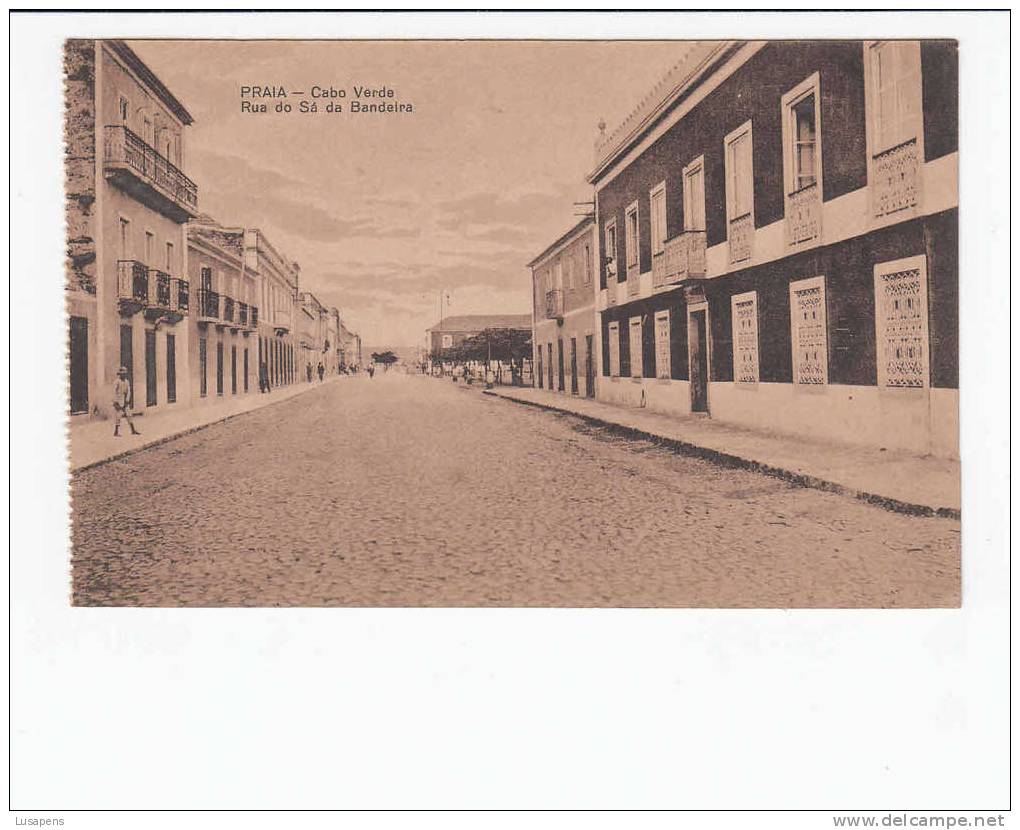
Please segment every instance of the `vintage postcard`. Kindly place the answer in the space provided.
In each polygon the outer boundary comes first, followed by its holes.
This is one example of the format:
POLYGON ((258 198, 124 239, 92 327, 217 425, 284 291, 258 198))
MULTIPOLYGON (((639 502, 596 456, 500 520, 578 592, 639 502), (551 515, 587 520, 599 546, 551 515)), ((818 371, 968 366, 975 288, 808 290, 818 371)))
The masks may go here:
MULTIPOLYGON (((697 827, 769 826, 1002 826, 1009 793, 1008 16, 994 13, 23 13, 11 14, 11 312, 10 801, 18 825, 104 827, 179 827, 177 811, 210 810, 194 826, 279 827, 278 810, 686 810, 697 827)), ((443 826, 478 826, 472 815, 437 818, 443 826)), ((621 823, 585 813, 585 830, 621 823)))
POLYGON ((953 40, 433 41, 68 39, 64 44, 68 416, 72 481, 72 604, 114 606, 956 607, 961 597, 958 330, 958 46, 953 40))

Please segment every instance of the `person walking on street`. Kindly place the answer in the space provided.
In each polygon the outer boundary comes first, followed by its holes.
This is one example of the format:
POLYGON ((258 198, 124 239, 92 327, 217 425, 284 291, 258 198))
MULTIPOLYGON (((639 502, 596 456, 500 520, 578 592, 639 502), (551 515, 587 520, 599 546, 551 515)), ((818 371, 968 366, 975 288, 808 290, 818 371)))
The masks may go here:
POLYGON ((262 361, 259 366, 259 388, 261 393, 267 393, 270 391, 269 384, 267 367, 265 361, 262 361))
POLYGON ((374 377, 374 365, 369 365, 367 371, 369 375, 370 379, 374 377))
POLYGON ((130 409, 131 405, 132 391, 127 368, 123 366, 118 370, 118 377, 114 384, 113 391, 113 404, 115 415, 114 437, 120 437, 120 419, 124 418, 127 422, 133 435, 141 434, 134 425, 130 409))
POLYGON ((325 369, 321 361, 318 363, 317 372, 320 383, 323 381, 325 369))

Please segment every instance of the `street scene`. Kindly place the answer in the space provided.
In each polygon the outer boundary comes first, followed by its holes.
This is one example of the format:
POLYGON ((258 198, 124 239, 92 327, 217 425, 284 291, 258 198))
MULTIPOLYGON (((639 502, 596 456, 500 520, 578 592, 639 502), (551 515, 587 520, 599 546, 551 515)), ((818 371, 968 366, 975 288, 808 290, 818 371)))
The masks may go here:
POLYGON ((960 601, 957 44, 947 40, 545 42, 76 40, 65 41, 67 385, 73 504, 70 601, 77 606, 959 607, 960 601))
POLYGON ((72 487, 74 514, 73 600, 76 604, 148 606, 515 606, 808 607, 957 605, 960 591, 959 521, 901 514, 747 471, 728 469, 610 433, 573 418, 516 405, 450 381, 388 371, 373 378, 346 379, 76 475, 72 487))

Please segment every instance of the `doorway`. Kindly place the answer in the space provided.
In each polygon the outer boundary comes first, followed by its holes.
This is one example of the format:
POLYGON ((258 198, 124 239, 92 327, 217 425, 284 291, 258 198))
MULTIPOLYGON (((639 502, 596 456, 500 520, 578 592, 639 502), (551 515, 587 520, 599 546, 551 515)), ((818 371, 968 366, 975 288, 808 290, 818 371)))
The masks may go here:
POLYGON ((133 408, 134 404, 133 347, 133 327, 130 325, 121 325, 120 330, 120 366, 126 369, 130 392, 128 404, 129 408, 133 408))
POLYGON ((690 370, 691 412, 708 413, 708 371, 707 308, 703 307, 689 312, 688 331, 690 370))
POLYGON ((588 334, 585 338, 585 381, 586 385, 585 389, 586 397, 591 398, 595 398, 595 367, 593 349, 593 334, 588 334))
POLYGON ((70 410, 71 414, 85 413, 89 411, 88 367, 88 318, 81 316, 70 316, 69 328, 70 410))

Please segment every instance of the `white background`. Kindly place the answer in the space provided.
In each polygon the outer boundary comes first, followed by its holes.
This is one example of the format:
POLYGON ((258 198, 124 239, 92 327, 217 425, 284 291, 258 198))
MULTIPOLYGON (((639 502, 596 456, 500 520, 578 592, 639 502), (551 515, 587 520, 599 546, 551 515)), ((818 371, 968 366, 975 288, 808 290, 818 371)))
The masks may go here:
MULTIPOLYGON (((15 15, 11 21, 11 390, 12 806, 20 817, 63 816, 68 827, 317 826, 354 820, 344 816, 71 814, 85 808, 797 808, 827 811, 816 815, 583 817, 585 826, 631 823, 699 826, 832 827, 828 813, 856 810, 1003 811, 1008 805, 1008 329, 1009 18, 1001 14, 741 14, 561 16, 15 15), (62 102, 61 40, 66 36, 251 37, 870 37, 959 37, 961 44, 961 366, 964 608, 958 611, 412 610, 109 610, 70 608, 64 388, 62 102)), ((458 815, 442 824, 515 826, 535 818, 458 815)), ((357 817, 358 825, 375 826, 380 817, 357 817)))

